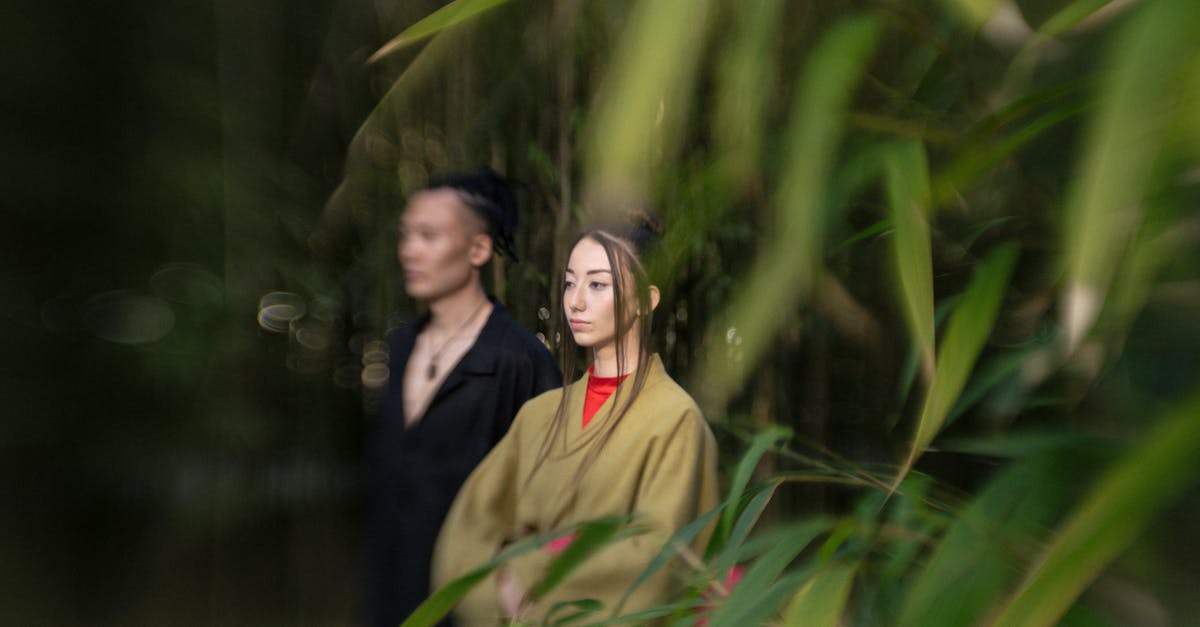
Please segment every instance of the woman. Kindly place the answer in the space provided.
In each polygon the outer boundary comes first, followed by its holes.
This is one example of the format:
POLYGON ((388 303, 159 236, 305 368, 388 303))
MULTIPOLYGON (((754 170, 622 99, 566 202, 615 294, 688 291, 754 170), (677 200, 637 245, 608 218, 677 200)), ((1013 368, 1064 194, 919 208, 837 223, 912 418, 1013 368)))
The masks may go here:
MULTIPOLYGON (((572 385, 537 396, 523 406, 508 433, 470 476, 453 504, 435 547, 433 582, 435 589, 468 572, 512 542, 599 517, 631 514, 651 532, 621 540, 600 549, 546 597, 532 600, 527 594, 564 544, 554 543, 520 556, 473 589, 455 611, 460 625, 491 625, 514 616, 540 618, 559 601, 591 598, 601 601, 609 613, 672 533, 717 504, 715 439, 692 398, 667 375, 658 356, 649 352, 651 314, 659 301, 659 289, 648 282, 641 255, 655 238, 647 224, 630 228, 595 229, 585 232, 573 245, 563 276, 563 313, 575 345, 590 350, 592 359, 588 372, 572 385)), ((669 571, 661 570, 632 593, 622 611, 635 611, 667 601, 673 584, 669 571)), ((570 372, 576 356, 562 335, 563 372, 570 372)), ((699 551, 707 537, 700 537, 692 548, 699 551)))

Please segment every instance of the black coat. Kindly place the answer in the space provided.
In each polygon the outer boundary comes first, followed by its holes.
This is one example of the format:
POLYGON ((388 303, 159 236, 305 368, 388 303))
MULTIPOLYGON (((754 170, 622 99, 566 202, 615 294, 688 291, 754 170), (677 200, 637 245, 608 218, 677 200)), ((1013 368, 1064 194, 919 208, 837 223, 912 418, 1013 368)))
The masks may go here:
POLYGON ((390 376, 369 441, 370 471, 369 613, 371 625, 396 626, 428 596, 432 551, 443 520, 462 482, 508 429, 519 408, 531 397, 562 385, 562 377, 552 356, 541 342, 510 317, 502 306, 494 302, 494 309, 475 342, 438 388, 421 420, 411 429, 405 429, 403 405, 404 371, 417 336, 429 319, 427 315, 395 331, 390 341, 390 376))

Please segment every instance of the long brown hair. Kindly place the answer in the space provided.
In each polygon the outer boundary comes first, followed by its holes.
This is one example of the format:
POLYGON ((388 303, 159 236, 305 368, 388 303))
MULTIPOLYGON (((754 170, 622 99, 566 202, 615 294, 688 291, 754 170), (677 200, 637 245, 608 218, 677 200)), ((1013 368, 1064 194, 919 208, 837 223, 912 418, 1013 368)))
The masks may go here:
MULTIPOLYGON (((603 247, 611 268, 614 303, 614 323, 617 366, 630 363, 628 357, 637 357, 631 385, 619 387, 613 394, 609 411, 612 419, 606 422, 604 431, 596 437, 585 440, 579 447, 589 447, 570 486, 575 487, 607 443, 644 386, 651 354, 652 311, 649 278, 643 259, 647 251, 657 240, 657 223, 648 215, 642 214, 637 222, 589 229, 578 234, 567 251, 572 251, 582 240, 589 239, 603 247), (626 336, 637 333, 637 356, 626 356, 626 336), (636 299, 636 308, 631 309, 626 303, 630 296, 636 299)), ((546 432, 526 482, 530 481, 538 469, 551 454, 555 441, 562 438, 565 446, 566 424, 572 417, 567 415, 569 385, 564 385, 551 428, 546 432)), ((556 315, 557 339, 564 381, 573 380, 580 350, 565 327, 564 312, 561 306, 556 315)), ((566 275, 564 265, 559 278, 566 275)))

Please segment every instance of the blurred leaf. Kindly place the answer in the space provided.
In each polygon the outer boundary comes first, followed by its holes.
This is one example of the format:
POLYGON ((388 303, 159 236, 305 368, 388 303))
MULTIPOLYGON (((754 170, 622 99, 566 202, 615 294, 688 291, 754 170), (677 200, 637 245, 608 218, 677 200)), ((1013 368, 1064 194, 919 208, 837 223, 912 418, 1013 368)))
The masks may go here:
POLYGON ((681 623, 691 625, 699 602, 692 599, 671 603, 632 613, 608 618, 595 622, 588 623, 588 627, 599 627, 609 625, 636 625, 659 624, 658 620, 674 615, 683 616, 676 621, 667 624, 677 624, 681 623))
POLYGON ((733 627, 745 625, 766 625, 785 603, 796 594, 796 590, 810 577, 809 572, 787 573, 752 597, 747 597, 732 604, 721 605, 720 620, 716 616, 710 624, 714 627, 733 627))
POLYGON ((755 495, 743 510, 731 534, 722 544, 714 556, 710 559, 715 577, 720 580, 734 567, 744 554, 745 542, 779 485, 779 481, 772 481, 755 495))
POLYGON ((1040 455, 1002 469, 964 509, 953 516, 952 522, 920 570, 905 597, 899 616, 898 625, 918 627, 950 627, 978 624, 990 606, 1017 577, 1019 556, 1027 553, 1043 529, 1050 524, 1068 499, 1074 483, 1061 480, 1063 476, 1079 477, 1079 464, 1063 452, 1077 441, 1069 439, 1040 449, 1040 455))
POLYGON ((776 76, 775 59, 770 50, 776 32, 784 23, 779 19, 784 3, 780 0, 763 0, 738 5, 734 18, 733 32, 723 54, 717 57, 717 99, 713 122, 713 133, 717 149, 717 159, 723 166, 723 172, 730 186, 741 187, 759 172, 768 100, 776 76))
POLYGON ((742 385, 747 369, 756 365, 782 323, 798 301, 810 289, 819 261, 827 221, 821 201, 843 128, 846 105, 875 44, 881 25, 878 19, 863 16, 838 21, 817 44, 804 64, 786 135, 780 187, 774 199, 773 233, 732 302, 727 315, 708 330, 710 355, 692 388, 698 391, 699 400, 709 413, 720 413, 731 393, 742 385), (725 338, 730 327, 742 338, 739 360, 721 359, 716 352, 726 348, 725 338))
POLYGON ((1197 482, 1197 452, 1200 448, 1200 396, 1193 396, 1162 418, 1154 429, 1123 459, 1106 472, 1058 530, 1053 541, 1031 565, 1024 581, 1011 599, 1002 605, 993 626, 1021 626, 1054 625, 1102 570, 1127 547, 1176 496, 1197 482))
POLYGON ((1062 8, 1038 27, 1037 32, 1046 37, 1055 37, 1072 28, 1101 9, 1111 4, 1112 0, 1076 0, 1062 8))
POLYGON ((539 581, 531 587, 529 594, 532 598, 540 599, 560 584, 567 576, 581 565, 597 549, 631 536, 645 533, 646 528, 637 526, 629 526, 627 517, 607 517, 583 523, 575 527, 574 538, 567 546, 547 567, 545 573, 539 581))
POLYGON ((1098 110, 1089 123, 1075 185, 1068 196, 1064 234, 1066 286, 1062 296, 1062 320, 1069 352, 1074 351, 1099 317, 1114 272, 1123 259, 1126 241, 1141 219, 1141 207, 1163 139, 1168 108, 1177 101, 1173 96, 1178 84, 1194 71, 1197 52, 1195 44, 1200 35, 1200 4, 1189 0, 1166 0, 1144 4, 1122 31, 1107 60, 1110 68, 1103 85, 1098 110))
POLYGON ((458 24, 480 13, 504 3, 509 0, 454 0, 406 29, 378 50, 368 59, 368 63, 372 63, 401 48, 431 36, 445 29, 458 24))
POLYGON ((507 547, 494 557, 477 568, 450 582, 433 593, 413 611, 400 627, 432 627, 450 612, 474 586, 485 579, 500 565, 517 556, 540 549, 542 545, 566 534, 566 530, 529 537, 507 547))
POLYGON ((854 576, 859 564, 834 563, 820 570, 809 579, 792 600, 785 613, 782 624, 787 627, 838 627, 848 599, 854 576))
POLYGON ((635 591, 646 581, 678 554, 680 547, 685 547, 731 503, 726 500, 696 519, 690 522, 675 532, 645 569, 629 587, 613 610, 613 614, 619 614, 631 594, 635 591))
POLYGON ((910 452, 897 477, 895 486, 900 482, 916 460, 940 430, 947 414, 957 399, 992 329, 1017 256, 1017 249, 1011 244, 998 247, 983 261, 965 290, 949 320, 938 355, 935 373, 927 392, 910 452))
POLYGON ((884 218, 853 234, 838 244, 838 248, 848 247, 860 241, 888 232, 892 229, 891 218, 884 218))
POLYGON ((1118 446, 1118 441, 1110 437, 1095 435, 1068 430, 1016 430, 1001 434, 990 434, 985 437, 949 439, 940 440, 938 448, 942 451, 963 453, 1009 459, 1019 459, 1037 456, 1050 450, 1059 449, 1068 445, 1083 445, 1098 451, 1112 451, 1118 446))
MULTIPOLYGON (((885 527, 880 529, 879 537, 882 542, 882 553, 885 557, 879 568, 879 580, 888 588, 899 590, 904 579, 915 566, 918 556, 923 552, 935 530, 941 528, 947 517, 935 513, 935 499, 932 495, 933 482, 930 477, 919 473, 910 473, 903 483, 896 497, 890 499, 890 508, 885 527)), ((873 518, 859 524, 863 527, 870 527, 873 518)), ((880 508, 877 504, 870 510, 877 513, 880 508)))
POLYGON ((893 225, 893 262, 897 271, 904 314, 927 383, 933 373, 934 359, 934 316, 931 251, 928 218, 930 197, 928 168, 923 147, 919 142, 910 140, 896 143, 884 155, 884 169, 891 220, 893 225))
POLYGON ((587 160, 587 196, 600 211, 615 211, 622 207, 610 205, 645 201, 648 190, 648 176, 654 165, 673 157, 677 131, 687 116, 691 101, 691 87, 706 37, 710 0, 644 0, 637 3, 631 12, 603 90, 584 141, 587 160))
POLYGON ((965 147, 961 152, 961 156, 938 174, 933 183, 933 205, 940 206, 947 203, 960 194, 962 189, 981 176, 994 171, 996 167, 1023 147, 1063 122, 1074 118, 1090 107, 1090 103, 1064 105, 1052 110, 1025 124, 1006 137, 980 145, 965 147))
POLYGON ((1002 0, 942 0, 947 5, 964 20, 972 29, 980 27, 988 21, 995 12, 997 7, 1001 4, 1002 0))
MULTIPOLYGON (((917 375, 918 365, 922 363, 920 348, 915 342, 909 351, 899 378, 898 393, 897 397, 902 405, 909 396, 917 375)), ((952 296, 944 299, 936 304, 934 312, 934 331, 942 326, 946 317, 957 303, 957 297, 952 296)), ((889 430, 894 427, 894 423, 889 424, 889 430)))
POLYGON ((566 625, 584 618, 597 612, 603 607, 599 601, 592 599, 585 599, 581 600, 567 601, 557 603, 548 611, 544 619, 543 624, 556 626, 561 625, 566 625), (566 616, 558 617, 561 612, 575 610, 566 616))
POLYGON ((713 613, 710 619, 711 627, 750 625, 761 623, 756 618, 773 614, 803 581, 795 575, 779 578, 782 573, 817 536, 825 531, 824 521, 790 525, 772 530, 762 535, 759 540, 771 546, 770 550, 765 552, 748 565, 739 582, 713 613))
POLYGON ((949 425, 968 409, 976 404, 990 391, 1007 379, 1017 374, 1031 356, 1044 349, 1044 347, 1035 345, 1011 351, 995 357, 983 364, 970 379, 956 403, 947 415, 945 424, 949 425))

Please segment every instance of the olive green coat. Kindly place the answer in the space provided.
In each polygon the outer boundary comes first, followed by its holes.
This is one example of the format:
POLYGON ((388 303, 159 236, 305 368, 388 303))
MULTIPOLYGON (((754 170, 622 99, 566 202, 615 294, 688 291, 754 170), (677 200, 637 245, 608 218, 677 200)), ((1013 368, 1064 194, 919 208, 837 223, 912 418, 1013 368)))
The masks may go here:
MULTIPOLYGON (((528 482, 546 433, 550 432, 562 391, 556 389, 531 399, 520 410, 509 432, 467 479, 442 527, 434 554, 433 585, 437 589, 496 555, 506 543, 604 516, 636 514, 636 521, 651 528, 649 533, 621 540, 600 549, 546 597, 536 602, 529 617, 538 619, 558 601, 591 598, 603 602, 607 615, 673 532, 715 506, 718 500, 716 465, 717 450, 714 438, 693 399, 667 375, 657 355, 647 365, 645 385, 628 410, 614 426, 613 403, 624 404, 635 377, 628 377, 595 415, 585 430, 580 426, 588 374, 567 388, 567 421, 547 457, 528 482), (608 429, 613 435, 576 484, 577 472, 590 446, 608 429)), ((476 586, 454 611, 459 624, 471 627, 503 623, 493 575, 476 586)), ((668 601, 674 584, 670 569, 662 569, 629 597, 623 614, 668 601)), ((525 591, 536 583, 553 557, 542 549, 515 558, 509 566, 525 591)), ((707 539, 706 531, 691 546, 698 554, 707 539)))

